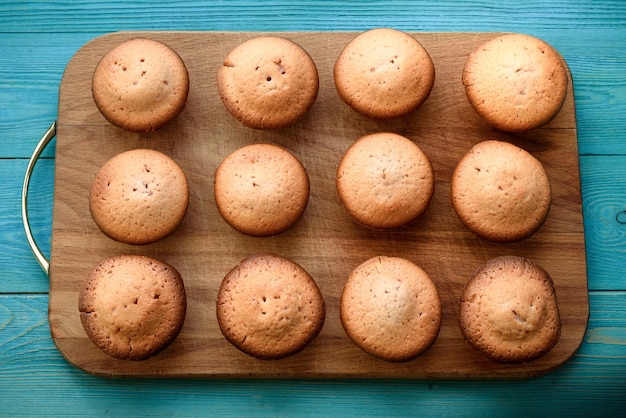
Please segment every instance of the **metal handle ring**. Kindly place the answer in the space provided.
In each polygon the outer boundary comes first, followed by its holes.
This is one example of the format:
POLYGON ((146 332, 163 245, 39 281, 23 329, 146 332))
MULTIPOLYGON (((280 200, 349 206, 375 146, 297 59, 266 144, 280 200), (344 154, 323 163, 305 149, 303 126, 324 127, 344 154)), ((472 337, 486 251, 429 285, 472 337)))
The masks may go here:
POLYGON ((22 190, 21 203, 22 220, 28 243, 36 259, 43 270, 48 275, 50 266, 49 262, 36 243, 33 237, 29 221, 27 207, 28 190, 31 176, 36 163, 44 149, 56 135, 56 120, 47 130, 38 143, 29 161, 24 178, 22 190))

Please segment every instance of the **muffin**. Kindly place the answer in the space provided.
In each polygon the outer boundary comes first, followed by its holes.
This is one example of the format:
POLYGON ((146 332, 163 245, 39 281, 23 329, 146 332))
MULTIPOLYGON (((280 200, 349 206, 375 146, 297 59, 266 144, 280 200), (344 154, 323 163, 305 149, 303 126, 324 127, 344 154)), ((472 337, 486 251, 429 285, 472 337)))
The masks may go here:
POLYGON ((96 175, 91 186, 89 201, 91 215, 101 231, 114 240, 129 244, 148 244, 164 238, 172 233, 183 219, 188 207, 189 193, 187 178, 179 165, 169 157, 158 151, 146 149, 135 149, 115 155, 102 166, 96 175))
POLYGON ((187 101, 189 89, 189 78, 187 69, 181 57, 170 47, 158 41, 142 38, 134 38, 123 43, 110 50, 97 64, 92 80, 92 94, 98 109, 107 120, 118 127, 131 131, 140 132, 155 131, 176 117, 183 109, 187 101))
POLYGON ((260 254, 246 258, 226 275, 219 289, 216 306, 217 318, 221 332, 231 344, 246 354, 261 359, 280 359, 297 353, 307 346, 320 331, 325 319, 325 304, 321 293, 314 280, 301 266, 286 258, 272 254, 260 254))
POLYGON ((561 326, 555 290, 550 275, 542 268, 527 258, 512 256, 503 256, 491 260, 481 267, 467 284, 461 296, 458 316, 460 328, 464 337, 469 344, 494 361, 517 363, 534 360, 546 354, 559 341, 561 326))
POLYGON ((183 325, 186 313, 186 295, 183 281, 178 271, 173 267, 162 261, 139 255, 120 255, 102 261, 91 273, 79 293, 79 309, 81 322, 90 340, 106 354, 117 359, 144 360, 157 354, 171 344, 178 335, 183 325))
POLYGON ((387 28, 378 28, 361 33, 345 46, 336 61, 334 68, 334 80, 337 91, 342 100, 362 115, 377 119, 390 119, 404 116, 419 107, 428 97, 434 84, 435 70, 432 60, 422 45, 413 37, 403 32, 387 28))
POLYGON ((441 321, 441 303, 436 287, 428 275, 419 267, 406 259, 395 257, 377 256, 366 261, 352 271, 342 293, 340 305, 340 315, 342 324, 349 338, 364 351, 384 360, 395 362, 407 361, 417 357, 428 349, 438 337, 441 321))
POLYGON ((429 159, 415 143, 407 138, 393 133, 375 133, 360 138, 346 151, 339 164, 336 177, 336 186, 340 201, 352 218, 362 225, 376 229, 386 229, 399 228, 409 224, 422 215, 428 207, 434 191, 434 173, 429 159))
POLYGON ((319 79, 317 69, 313 60, 305 50, 293 41, 284 38, 268 36, 261 36, 246 41, 234 48, 226 57, 217 74, 217 83, 220 96, 226 108, 231 115, 248 127, 259 129, 277 129, 288 125, 300 119, 315 102, 319 87, 319 79))
POLYGON ((568 79, 566 64, 560 54, 544 41, 531 36, 520 34, 507 34, 489 40, 470 53, 463 69, 462 80, 470 103, 477 113, 491 125, 500 130, 510 132, 523 132, 543 126, 555 117, 560 110, 566 98, 568 79))
POLYGON ((552 199, 550 180, 541 162, 525 150, 507 142, 490 140, 477 143, 459 162, 453 173, 451 183, 451 195, 452 205, 461 220, 469 229, 482 238, 497 242, 513 242, 527 238, 542 226, 548 215, 552 199))
POLYGON ((253 236, 271 236, 285 231, 299 220, 307 206, 310 188, 309 179, 305 168, 297 158, 287 150, 279 146, 265 143, 245 146, 228 155, 216 169, 214 183, 215 200, 220 214, 227 223, 241 233, 253 236))

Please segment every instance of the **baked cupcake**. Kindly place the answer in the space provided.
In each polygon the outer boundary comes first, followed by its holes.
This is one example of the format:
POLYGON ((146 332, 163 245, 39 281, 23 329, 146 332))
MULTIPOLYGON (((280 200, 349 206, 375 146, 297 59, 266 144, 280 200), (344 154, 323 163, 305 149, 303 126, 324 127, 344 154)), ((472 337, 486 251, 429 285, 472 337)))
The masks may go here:
POLYGON ((308 203, 310 187, 308 176, 304 167, 294 155, 280 146, 264 143, 245 146, 235 151, 225 158, 215 172, 214 188, 215 200, 220 214, 230 226, 242 233, 253 236, 270 236, 283 232, 292 226, 302 215, 308 203))
POLYGON ((527 238, 541 227, 548 215, 552 199, 550 180, 541 162, 526 151, 512 144, 503 141, 487 140, 477 144, 461 159, 453 173, 451 183, 451 195, 452 205, 462 222, 472 231, 482 238, 497 242, 512 242, 527 238))
POLYGON ((467 59, 463 70, 462 79, 470 103, 477 113, 491 125, 500 130, 510 132, 522 132, 537 128, 547 123, 555 117, 560 110, 566 98, 568 78, 565 62, 558 52, 542 40, 531 36, 520 34, 507 34, 489 40, 471 52, 467 59))
POLYGON ((158 151, 146 149, 134 149, 116 155, 106 162, 97 173, 92 184, 89 199, 91 215, 101 231, 114 240, 129 244, 148 244, 164 238, 172 233, 184 218, 188 206, 189 194, 187 178, 179 165, 169 157, 158 151))
POLYGON ((428 97, 434 84, 435 70, 432 60, 422 45, 413 37, 403 32, 387 28, 377 28, 361 33, 346 45, 336 61, 334 68, 334 80, 337 91, 342 100, 358 112, 368 117, 378 119, 390 119, 400 117, 409 113, 421 105, 428 97))
POLYGON ((339 164, 336 177, 336 186, 341 203, 353 219, 365 226, 377 229, 389 229, 403 227, 420 217, 427 209, 434 191, 434 173, 429 159, 415 143, 407 138, 393 133, 375 133, 360 138, 346 151, 339 164))
POLYGON ((170 47, 158 41, 142 38, 134 38, 123 43, 110 50, 98 63, 92 78, 92 92, 96 105, 105 118, 118 127, 131 131, 140 132, 155 131, 176 117, 183 109, 187 101, 189 89, 189 78, 187 69, 181 57, 170 47))
POLYGON ((494 361, 516 363, 534 360, 546 354, 559 341, 561 325, 556 296, 551 277, 543 268, 526 258, 511 256, 503 256, 491 260, 481 267, 467 284, 460 298, 459 323, 463 335, 469 344, 494 361))
POLYGON ((90 340, 100 349, 108 355, 118 359, 143 360, 155 355, 163 350, 175 340, 183 325, 186 313, 186 295, 183 281, 178 271, 173 267, 159 260, 137 255, 121 255, 104 260, 92 271, 79 294, 79 308, 81 322, 90 340))
POLYGON ((321 330, 325 317, 325 304, 321 293, 314 280, 301 266, 286 258, 271 254, 260 254, 246 258, 226 275, 219 289, 216 308, 217 318, 221 332, 230 343, 246 354, 261 359, 278 359, 293 355, 302 350, 321 330))
POLYGON ((387 361, 398 362, 411 360, 426 351, 435 341, 439 332, 441 321, 441 303, 436 287, 428 275, 419 267, 406 259, 395 257, 377 256, 366 261, 352 271, 342 293, 340 307, 341 322, 349 338, 359 347, 368 353, 387 361))
POLYGON ((317 69, 313 60, 305 50, 293 41, 284 38, 268 36, 262 36, 245 41, 230 52, 225 59, 217 74, 217 83, 220 96, 226 108, 231 115, 248 127, 259 129, 274 129, 286 126, 301 118, 315 102, 319 87, 319 79, 317 69))

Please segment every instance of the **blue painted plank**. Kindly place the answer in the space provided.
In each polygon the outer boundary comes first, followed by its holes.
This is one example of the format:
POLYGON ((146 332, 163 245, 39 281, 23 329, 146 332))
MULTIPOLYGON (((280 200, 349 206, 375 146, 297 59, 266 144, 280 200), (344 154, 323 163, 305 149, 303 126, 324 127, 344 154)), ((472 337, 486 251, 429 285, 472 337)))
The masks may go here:
MULTIPOLYGON (((0 114, 0 133, 2 137, 2 145, 0 149, 0 158, 29 158, 37 142, 53 121, 57 119, 58 111, 58 91, 65 67, 77 50, 97 34, 73 35, 58 34, 45 36, 45 42, 42 42, 42 34, 1 34, 0 39, 0 50, 4 51, 0 59, 0 103, 2 107, 0 114)), ((43 152, 42 157, 54 157, 54 146, 50 146, 43 152)))
POLYGON ((590 296, 591 315, 588 331, 582 347, 569 362, 556 371, 543 377, 524 381, 277 381, 109 380, 87 375, 67 363, 56 350, 50 337, 47 322, 47 297, 43 295, 31 296, 0 296, 0 386, 2 413, 23 415, 44 414, 51 416, 78 414, 82 416, 140 414, 145 415, 205 416, 282 416, 331 415, 408 416, 412 414, 442 416, 482 416, 489 414, 504 416, 527 416, 540 412, 547 416, 582 415, 607 416, 615 414, 624 407, 626 388, 626 314, 623 308, 626 304, 626 292, 592 292, 590 296))
POLYGON ((626 161, 626 156, 584 156, 580 158, 581 184, 583 199, 583 211, 584 217, 589 289, 594 290, 626 289, 624 278, 626 262, 626 177, 625 173, 626 161))
POLYGON ((79 2, 50 2, 41 1, 5 1, 0 7, 0 30, 7 32, 49 32, 54 31, 73 32, 141 29, 145 30, 191 28, 198 30, 259 30, 263 31, 288 30, 359 30, 383 24, 405 29, 426 24, 433 30, 468 31, 500 30, 506 28, 523 30, 531 26, 564 29, 576 27, 612 25, 616 27, 625 24, 626 6, 621 0, 597 2, 592 0, 580 1, 557 0, 546 2, 541 0, 484 2, 463 2, 443 0, 437 2, 381 1, 341 1, 327 0, 286 2, 277 0, 255 1, 223 1, 155 2, 149 0, 113 3, 101 1, 79 2))
MULTIPOLYGON (((23 180, 27 165, 27 160, 0 160, 0 293, 7 293, 24 292, 29 293, 48 292, 49 288, 48 278, 37 263, 27 243, 21 216, 21 192, 23 180)), ((45 254, 49 256, 52 225, 51 220, 52 212, 53 190, 54 160, 44 159, 38 162, 34 169, 29 190, 28 205, 31 226, 34 238, 45 254)))

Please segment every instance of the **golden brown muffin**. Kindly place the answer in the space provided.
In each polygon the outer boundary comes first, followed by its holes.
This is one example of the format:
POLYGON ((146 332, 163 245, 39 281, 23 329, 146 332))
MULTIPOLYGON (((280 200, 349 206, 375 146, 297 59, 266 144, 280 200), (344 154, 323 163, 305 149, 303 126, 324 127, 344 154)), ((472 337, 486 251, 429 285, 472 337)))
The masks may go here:
POLYGON ((217 298, 217 318, 221 331, 226 339, 237 348, 248 355, 261 359, 278 359, 293 355, 305 348, 321 330, 325 317, 325 304, 321 293, 314 280, 301 266, 286 258, 271 254, 260 254, 246 258, 226 275, 220 287, 217 298))
POLYGON ((280 146, 264 143, 260 143, 242 147, 227 156, 216 170, 214 184, 214 191, 217 208, 226 222, 238 231, 251 236, 269 236, 283 232, 297 222, 307 207, 310 188, 308 176, 304 167, 294 155, 280 146))
POLYGON ((544 41, 531 36, 520 34, 507 34, 489 40, 471 52, 466 61, 463 72, 462 79, 470 103, 479 115, 497 129, 510 132, 521 132, 537 128, 547 123, 555 117, 563 105, 567 94, 568 78, 566 64, 560 54, 544 41))
POLYGON ((526 258, 511 256, 503 256, 491 260, 481 267, 465 287, 460 300, 459 317, 460 328, 468 343, 480 351, 489 358, 496 361, 517 363, 534 360, 546 354, 559 341, 561 325, 556 296, 551 277, 543 268, 526 258))
POLYGON ((96 175, 92 184, 89 199, 91 215, 98 226, 106 235, 115 240, 129 244, 148 244, 164 238, 173 232, 185 216, 189 200, 189 192, 187 178, 179 165, 169 157, 158 151, 146 149, 135 149, 118 154, 105 163, 96 175))
POLYGON ((115 47, 102 58, 95 69, 92 81, 92 93, 97 106, 105 118, 115 125, 127 130, 139 132, 155 131, 176 117, 183 109, 187 101, 189 89, 189 78, 186 66, 180 56, 168 46, 158 41, 142 38, 134 38, 115 47))
POLYGON ((293 41, 280 37, 262 36, 244 42, 231 51, 225 59, 217 74, 217 83, 220 96, 229 113, 248 127, 259 129, 274 129, 286 126, 300 119, 314 103, 319 89, 319 79, 317 69, 312 59, 306 51, 293 41))
POLYGON ((88 336, 95 345, 109 356, 119 359, 143 360, 155 355, 163 350, 175 340, 183 325, 186 313, 186 295, 183 281, 179 273, 174 267, 156 259, 137 255, 121 255, 104 260, 93 270, 79 294, 79 307, 81 322, 88 336))
POLYGON ((407 138, 393 133, 377 133, 361 137, 345 153, 339 165, 336 178, 336 185, 340 200, 347 211, 357 222, 368 227, 378 229, 390 229, 405 226, 420 217, 427 209, 434 191, 434 173, 429 159, 415 143, 407 138))
POLYGON ((377 28, 361 33, 345 46, 334 65, 334 80, 337 91, 342 100, 358 112, 370 118, 389 119, 400 117, 409 113, 421 105, 429 96, 434 84, 435 70, 432 60, 422 45, 413 37, 403 32, 387 28, 377 28))
POLYGON ((548 215, 552 199, 550 180, 541 162, 526 151, 512 144, 503 141, 487 140, 477 144, 461 159, 453 173, 451 184, 451 198, 453 207, 461 220, 468 228, 482 238, 497 242, 512 242, 527 238, 541 227, 548 215))
POLYGON ((418 356, 431 347, 438 335, 441 322, 441 303, 436 287, 426 272, 413 263, 403 258, 379 256, 366 261, 352 271, 342 293, 340 311, 342 324, 350 339, 363 350, 381 359, 396 362, 408 361, 418 356))

